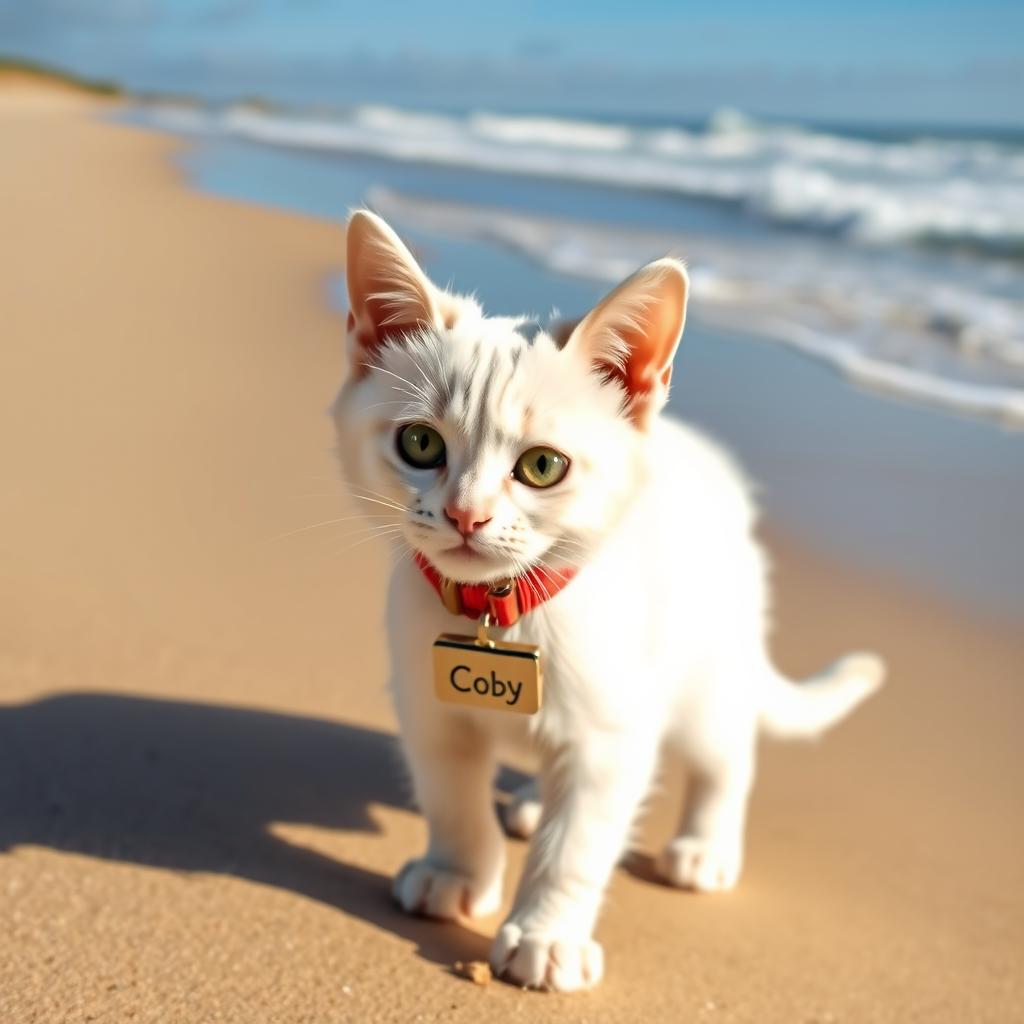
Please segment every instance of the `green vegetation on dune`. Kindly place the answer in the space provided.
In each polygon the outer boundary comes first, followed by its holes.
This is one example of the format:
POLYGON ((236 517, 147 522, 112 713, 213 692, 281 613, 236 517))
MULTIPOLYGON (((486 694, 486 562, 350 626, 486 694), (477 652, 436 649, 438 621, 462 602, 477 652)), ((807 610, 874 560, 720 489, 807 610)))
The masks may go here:
POLYGON ((119 85, 111 81, 86 78, 70 72, 34 61, 15 57, 0 56, 0 80, 6 74, 14 74, 31 76, 102 96, 120 96, 123 91, 119 85))

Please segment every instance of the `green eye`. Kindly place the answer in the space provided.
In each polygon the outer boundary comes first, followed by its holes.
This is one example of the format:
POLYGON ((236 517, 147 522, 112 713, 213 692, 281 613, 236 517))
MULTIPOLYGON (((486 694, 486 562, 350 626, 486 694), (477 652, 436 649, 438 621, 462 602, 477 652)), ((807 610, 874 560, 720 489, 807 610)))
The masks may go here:
POLYGON ((445 463, 446 453, 445 442, 437 430, 423 423, 413 423, 400 428, 397 438, 398 453, 405 462, 415 468, 424 469, 439 467, 445 463))
POLYGON ((545 446, 538 446, 527 451, 519 457, 513 470, 514 477, 522 483, 535 488, 547 488, 559 483, 565 476, 569 467, 568 458, 552 448, 545 446))

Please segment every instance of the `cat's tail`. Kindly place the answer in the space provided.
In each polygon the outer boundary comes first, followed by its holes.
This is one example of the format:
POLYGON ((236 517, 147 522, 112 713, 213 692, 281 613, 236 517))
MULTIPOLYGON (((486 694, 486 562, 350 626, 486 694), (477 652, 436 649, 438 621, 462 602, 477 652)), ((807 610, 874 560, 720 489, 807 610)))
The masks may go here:
POLYGON ((885 665, 881 658, 871 653, 854 653, 842 657, 828 669, 803 683, 794 683, 773 670, 769 671, 761 696, 760 725, 765 734, 782 739, 813 739, 839 721, 881 686, 885 676, 885 665))

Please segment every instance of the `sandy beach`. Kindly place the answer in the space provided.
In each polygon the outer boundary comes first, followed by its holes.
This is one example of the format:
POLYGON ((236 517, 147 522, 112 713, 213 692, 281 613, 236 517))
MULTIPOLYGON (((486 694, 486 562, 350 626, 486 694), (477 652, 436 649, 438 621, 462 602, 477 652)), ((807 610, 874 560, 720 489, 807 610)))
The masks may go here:
MULTIPOLYGON (((100 102, 21 79, 0 82, 0 233, 0 522, 0 1022, 116 1022, 633 1021, 811 1024, 831 1022, 1008 1022, 1024 1018, 1024 769, 1019 734, 1024 715, 1024 638, 1016 624, 990 622, 801 548, 798 538, 768 537, 777 571, 777 658, 790 674, 805 674, 852 645, 883 651, 892 669, 888 689, 818 747, 764 745, 743 881, 733 895, 700 898, 653 882, 648 855, 668 832, 670 799, 654 806, 643 845, 617 872, 598 931, 609 965, 605 984, 586 996, 554 997, 458 979, 450 965, 484 956, 498 916, 467 929, 405 918, 389 903, 389 876, 423 843, 424 825, 407 801, 384 684, 382 601, 387 554, 368 543, 336 483, 326 408, 340 380, 342 322, 328 303, 328 279, 339 271, 344 242, 338 225, 210 197, 186 188, 173 162, 176 140, 104 121, 100 102)), ((510 882, 516 877, 525 847, 511 843, 510 882)))

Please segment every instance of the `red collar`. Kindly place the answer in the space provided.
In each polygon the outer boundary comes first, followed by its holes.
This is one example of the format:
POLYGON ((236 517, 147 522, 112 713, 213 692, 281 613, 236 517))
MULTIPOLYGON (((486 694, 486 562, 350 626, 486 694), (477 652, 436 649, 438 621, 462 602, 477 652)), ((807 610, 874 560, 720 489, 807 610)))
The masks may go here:
POLYGON ((461 614, 476 620, 486 611, 490 613, 495 625, 505 627, 513 625, 524 615, 559 593, 576 575, 576 568, 556 569, 534 568, 524 575, 490 584, 482 583, 473 584, 456 582, 445 577, 420 553, 416 551, 415 560, 423 575, 438 593, 447 609, 453 614, 461 614))

